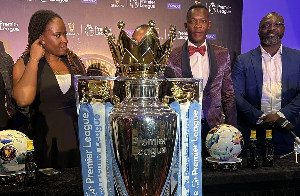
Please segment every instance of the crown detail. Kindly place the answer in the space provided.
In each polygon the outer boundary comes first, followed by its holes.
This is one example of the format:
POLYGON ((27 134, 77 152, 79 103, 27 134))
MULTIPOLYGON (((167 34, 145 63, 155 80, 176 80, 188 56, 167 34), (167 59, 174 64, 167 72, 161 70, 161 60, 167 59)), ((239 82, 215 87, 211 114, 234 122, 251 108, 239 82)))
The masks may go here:
POLYGON ((163 45, 160 45, 159 38, 155 29, 155 23, 152 19, 148 23, 148 28, 147 32, 144 36, 139 43, 138 43, 124 31, 125 25, 124 21, 119 21, 117 26, 121 30, 117 41, 115 44, 115 36, 111 34, 109 29, 106 26, 103 31, 103 32, 107 38, 108 44, 110 48, 112 55, 113 59, 117 69, 122 76, 134 76, 156 75, 160 75, 163 71, 167 63, 171 50, 174 38, 176 37, 176 27, 173 25, 170 26, 168 39, 166 41, 163 45))

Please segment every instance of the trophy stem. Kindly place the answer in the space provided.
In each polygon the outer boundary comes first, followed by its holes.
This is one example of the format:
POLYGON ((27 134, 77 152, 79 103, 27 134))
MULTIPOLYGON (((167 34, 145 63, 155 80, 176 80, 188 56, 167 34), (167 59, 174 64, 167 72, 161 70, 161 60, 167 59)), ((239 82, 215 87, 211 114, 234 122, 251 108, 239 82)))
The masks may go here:
POLYGON ((126 96, 124 100, 127 104, 129 104, 134 101, 141 101, 145 103, 145 102, 149 102, 149 104, 159 104, 158 95, 157 97, 159 85, 158 81, 149 79, 147 80, 137 79, 133 79, 135 80, 126 80, 126 96))

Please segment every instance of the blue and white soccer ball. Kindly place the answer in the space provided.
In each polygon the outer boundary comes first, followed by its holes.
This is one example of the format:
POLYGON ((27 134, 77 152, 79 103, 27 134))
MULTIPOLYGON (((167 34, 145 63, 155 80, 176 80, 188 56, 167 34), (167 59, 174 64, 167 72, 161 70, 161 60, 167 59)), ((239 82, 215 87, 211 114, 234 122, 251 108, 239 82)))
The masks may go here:
POLYGON ((244 142, 243 137, 241 133, 238 129, 233 126, 225 124, 223 124, 215 127, 211 129, 207 135, 205 145, 207 150, 213 158, 222 161, 228 161, 231 159, 237 158, 237 157, 241 152, 244 145, 244 142))

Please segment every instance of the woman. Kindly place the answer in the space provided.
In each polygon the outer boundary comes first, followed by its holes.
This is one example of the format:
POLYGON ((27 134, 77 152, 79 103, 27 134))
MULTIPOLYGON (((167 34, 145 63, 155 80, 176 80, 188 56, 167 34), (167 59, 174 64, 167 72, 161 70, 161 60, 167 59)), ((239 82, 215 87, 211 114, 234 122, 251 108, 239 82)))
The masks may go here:
POLYGON ((18 106, 23 107, 29 106, 34 109, 31 117, 33 130, 32 136, 40 168, 44 168, 51 167, 56 169, 80 166, 80 154, 78 148, 78 140, 77 136, 78 128, 74 85, 73 80, 73 75, 85 74, 85 68, 78 56, 67 48, 68 41, 66 35, 67 34, 64 22, 60 16, 52 11, 48 10, 39 10, 32 15, 28 27, 28 44, 26 49, 16 63, 13 70, 13 96, 18 106))

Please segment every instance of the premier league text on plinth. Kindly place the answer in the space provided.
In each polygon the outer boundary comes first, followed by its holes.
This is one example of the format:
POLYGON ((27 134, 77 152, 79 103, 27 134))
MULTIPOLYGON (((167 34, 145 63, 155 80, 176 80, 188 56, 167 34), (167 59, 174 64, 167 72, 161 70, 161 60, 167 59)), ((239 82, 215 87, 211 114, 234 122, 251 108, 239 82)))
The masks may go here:
POLYGON ((155 28, 155 21, 149 21, 147 32, 139 43, 127 35, 124 30, 126 24, 121 21, 118 25, 120 32, 118 40, 114 43, 114 37, 106 27, 104 30, 119 76, 118 78, 97 76, 75 76, 77 103, 79 118, 79 133, 82 167, 82 176, 85 195, 202 195, 202 178, 201 169, 202 165, 201 152, 201 115, 202 81, 197 79, 183 79, 175 78, 167 80, 163 75, 175 35, 175 27, 171 25, 168 40, 161 46, 155 28), (172 82, 171 94, 160 98, 158 93, 163 87, 162 82, 172 82), (127 96, 121 101, 113 88, 120 84, 118 88, 122 88, 127 96))

